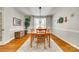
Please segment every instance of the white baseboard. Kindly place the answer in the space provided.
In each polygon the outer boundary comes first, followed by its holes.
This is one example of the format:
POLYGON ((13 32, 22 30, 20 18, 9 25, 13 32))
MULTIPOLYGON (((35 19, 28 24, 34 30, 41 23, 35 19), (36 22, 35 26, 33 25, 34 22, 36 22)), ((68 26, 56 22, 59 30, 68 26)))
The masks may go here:
POLYGON ((0 42, 0 45, 4 45, 8 43, 13 39, 14 39, 14 37, 12 38, 11 39, 4 42, 5 41, 0 42))
POLYGON ((66 40, 65 40, 61 37, 60 37, 55 34, 54 35, 56 36, 69 44, 74 47, 78 49, 79 49, 79 47, 71 43, 66 40))
POLYGON ((62 39, 62 40, 66 42, 72 46, 78 49, 79 49, 79 47, 67 41, 62 39))

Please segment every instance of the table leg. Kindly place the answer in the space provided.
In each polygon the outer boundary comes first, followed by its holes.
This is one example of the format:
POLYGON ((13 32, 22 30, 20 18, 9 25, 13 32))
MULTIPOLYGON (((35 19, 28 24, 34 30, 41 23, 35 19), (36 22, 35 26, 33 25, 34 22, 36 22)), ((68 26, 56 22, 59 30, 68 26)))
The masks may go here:
POLYGON ((30 45, 31 49, 32 47, 32 35, 31 33, 30 45))
POLYGON ((49 49, 50 47, 50 33, 49 35, 49 49))
POLYGON ((37 49, 38 47, 38 37, 37 39, 37 49))
POLYGON ((44 48, 46 48, 46 41, 44 37, 44 48))

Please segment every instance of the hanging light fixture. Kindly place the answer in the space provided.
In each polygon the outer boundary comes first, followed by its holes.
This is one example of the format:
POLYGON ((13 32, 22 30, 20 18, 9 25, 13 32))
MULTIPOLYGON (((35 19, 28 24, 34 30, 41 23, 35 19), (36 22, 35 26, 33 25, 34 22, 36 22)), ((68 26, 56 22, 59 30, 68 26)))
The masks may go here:
POLYGON ((41 28, 41 7, 39 7, 40 15, 39 25, 41 28))

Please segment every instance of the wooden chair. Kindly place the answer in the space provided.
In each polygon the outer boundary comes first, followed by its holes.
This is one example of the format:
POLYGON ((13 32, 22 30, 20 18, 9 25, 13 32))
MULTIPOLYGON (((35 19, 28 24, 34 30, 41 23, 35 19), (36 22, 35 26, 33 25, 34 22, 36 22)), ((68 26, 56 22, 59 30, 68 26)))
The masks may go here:
POLYGON ((44 48, 46 48, 45 43, 46 45, 46 29, 36 29, 36 37, 37 41, 36 39, 37 45, 37 49, 38 47, 39 42, 40 43, 44 43, 44 48))

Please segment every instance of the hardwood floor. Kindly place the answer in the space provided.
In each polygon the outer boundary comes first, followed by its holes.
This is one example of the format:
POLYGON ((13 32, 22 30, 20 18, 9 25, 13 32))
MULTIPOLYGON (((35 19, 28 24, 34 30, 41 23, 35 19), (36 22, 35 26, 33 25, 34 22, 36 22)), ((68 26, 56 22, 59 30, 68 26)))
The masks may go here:
POLYGON ((76 48, 72 46, 66 42, 52 34, 52 38, 61 49, 65 52, 79 52, 79 49, 76 48))
POLYGON ((19 47, 28 39, 29 35, 25 35, 22 39, 14 39, 8 43, 4 45, 0 45, 0 52, 16 52, 19 47))
MULTIPOLYGON (((26 35, 21 39, 14 39, 8 43, 4 45, 0 45, 0 52, 16 52, 18 48, 19 49, 23 43, 27 40, 30 35, 26 35)), ((79 49, 77 49, 66 42, 56 36, 52 34, 51 37, 61 49, 65 52, 79 52, 79 49)))

